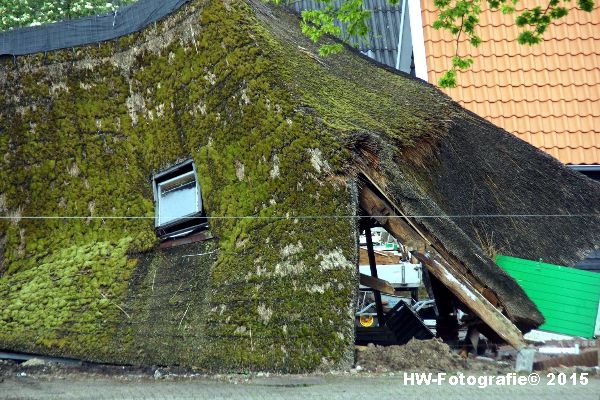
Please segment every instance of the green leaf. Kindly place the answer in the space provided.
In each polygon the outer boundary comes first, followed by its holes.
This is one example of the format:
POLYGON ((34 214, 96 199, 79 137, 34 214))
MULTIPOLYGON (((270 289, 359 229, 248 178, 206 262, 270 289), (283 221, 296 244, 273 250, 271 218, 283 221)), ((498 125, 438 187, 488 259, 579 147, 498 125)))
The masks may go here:
POLYGON ((456 71, 454 70, 447 70, 442 76, 439 80, 438 85, 443 88, 455 88, 456 86, 456 71))
POLYGON ((541 41, 540 37, 536 35, 533 31, 527 31, 529 30, 525 31, 524 31, 519 34, 517 40, 519 44, 526 44, 531 45, 539 43, 541 41))
POLYGON ((594 7, 594 0, 578 0, 578 4, 580 8, 584 11, 588 12, 592 12, 592 11, 594 7))
POLYGON ((465 58, 457 56, 452 57, 452 64, 453 68, 459 69, 461 70, 465 70, 471 67, 474 61, 472 58, 465 58))
POLYGON ((332 54, 336 54, 342 51, 343 49, 343 45, 339 43, 334 43, 336 44, 324 44, 320 46, 319 50, 319 54, 322 56, 327 56, 332 54))
POLYGON ((501 8, 501 12, 504 14, 510 14, 514 13, 516 9, 515 8, 514 6, 504 4, 501 8))
POLYGON ((470 40, 471 44, 473 47, 477 47, 479 46, 481 42, 481 38, 478 36, 473 36, 470 40))

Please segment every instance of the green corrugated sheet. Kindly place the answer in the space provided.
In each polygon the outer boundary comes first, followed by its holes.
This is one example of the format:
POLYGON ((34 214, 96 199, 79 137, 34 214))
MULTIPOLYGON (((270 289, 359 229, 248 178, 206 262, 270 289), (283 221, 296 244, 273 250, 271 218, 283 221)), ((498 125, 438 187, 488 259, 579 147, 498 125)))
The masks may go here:
POLYGON ((516 280, 539 309, 545 318, 545 323, 538 329, 559 333, 590 338, 594 336, 594 330, 599 310, 600 292, 600 274, 541 262, 500 255, 498 255, 495 262, 516 280))

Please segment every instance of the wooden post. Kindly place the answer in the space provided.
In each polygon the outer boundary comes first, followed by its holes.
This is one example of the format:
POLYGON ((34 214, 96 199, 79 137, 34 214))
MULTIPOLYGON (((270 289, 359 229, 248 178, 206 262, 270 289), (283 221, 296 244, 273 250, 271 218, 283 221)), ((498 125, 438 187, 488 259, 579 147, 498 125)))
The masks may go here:
MULTIPOLYGON (((431 280, 427 268, 425 267, 426 268, 422 268, 422 278, 423 284, 428 294, 429 298, 435 300, 435 295, 433 289, 431 280)), ((436 314, 438 314, 437 309, 437 305, 436 308, 436 314)))
POLYGON ((368 213, 374 212, 380 214, 373 214, 373 215, 387 216, 377 221, 384 226, 388 232, 412 249, 417 249, 422 253, 424 248, 436 251, 451 267, 451 269, 455 274, 463 276, 473 287, 482 292, 489 301, 496 306, 499 302, 495 294, 491 290, 487 289, 470 274, 467 268, 450 253, 448 253, 438 240, 427 232, 418 230, 408 217, 396 214, 392 205, 388 203, 372 190, 365 186, 360 193, 360 206, 368 213))
MULTIPOLYGON (((367 243, 368 256, 371 274, 372 277, 376 278, 378 277, 372 240, 370 227, 365 227, 365 235, 367 243)), ((376 305, 379 327, 383 326, 385 322, 384 318, 382 302, 381 298, 381 294, 379 290, 373 289, 376 305)))
POLYGON ((440 338, 444 341, 451 344, 458 344, 459 340, 459 325, 456 313, 455 295, 438 279, 434 275, 429 273, 427 266, 424 265, 423 270, 427 273, 434 296, 436 308, 436 336, 440 338))

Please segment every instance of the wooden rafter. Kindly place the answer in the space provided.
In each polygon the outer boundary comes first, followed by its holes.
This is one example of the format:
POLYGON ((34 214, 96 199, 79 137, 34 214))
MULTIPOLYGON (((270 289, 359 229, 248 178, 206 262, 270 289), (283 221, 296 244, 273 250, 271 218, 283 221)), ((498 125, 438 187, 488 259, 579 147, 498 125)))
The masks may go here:
POLYGON ((382 279, 373 277, 365 274, 360 273, 359 278, 360 284, 370 288, 387 294, 394 295, 395 293, 393 286, 387 281, 382 279))
POLYGON ((396 212, 395 208, 386 200, 365 185, 360 194, 360 205, 368 215, 380 216, 377 220, 390 234, 403 243, 414 249, 423 249, 427 244, 430 249, 431 257, 426 257, 420 253, 415 252, 418 259, 426 266, 427 270, 437 278, 461 301, 476 315, 503 339, 515 348, 519 349, 526 346, 521 331, 496 307, 497 303, 492 303, 488 297, 495 299, 496 295, 490 296, 484 285, 473 281, 473 277, 466 274, 466 268, 455 261, 454 257, 446 257, 448 253, 439 242, 423 229, 417 229, 416 225, 409 221, 407 217, 396 212))

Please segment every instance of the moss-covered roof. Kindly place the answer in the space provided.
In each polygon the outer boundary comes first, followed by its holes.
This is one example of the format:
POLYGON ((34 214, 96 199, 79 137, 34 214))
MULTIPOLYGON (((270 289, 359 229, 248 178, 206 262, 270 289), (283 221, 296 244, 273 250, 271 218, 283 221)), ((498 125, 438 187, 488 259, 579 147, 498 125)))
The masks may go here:
MULTIPOLYGON (((278 8, 270 8, 258 2, 195 0, 156 26, 111 42, 8 60, 0 68, 0 213, 11 218, 0 221, 0 347, 124 363, 197 365, 209 368, 302 370, 351 363, 354 335, 353 321, 357 255, 357 196, 361 173, 367 173, 407 215, 522 214, 598 214, 600 188, 519 140, 467 112, 429 84, 386 69, 349 49, 325 59, 299 31, 296 17, 278 8), (206 209, 217 240, 178 251, 159 251, 153 228, 151 174, 190 156, 195 159, 206 209), (36 216, 72 216, 81 218, 27 219, 36 216)), ((496 292, 512 320, 532 327, 542 319, 517 284, 492 263, 484 250, 560 263, 572 262, 600 242, 599 218, 415 218, 484 284, 496 292)))
POLYGON ((524 328, 539 324, 541 316, 516 283, 492 262, 493 254, 500 253, 572 266, 600 244, 600 184, 567 168, 556 160, 456 104, 440 91, 429 84, 385 67, 350 49, 337 56, 318 58, 316 49, 294 27, 295 18, 281 11, 256 6, 265 26, 279 38, 292 62, 282 67, 309 108, 314 108, 325 123, 336 127, 344 144, 353 154, 349 170, 368 172, 380 188, 408 215, 423 216, 414 218, 441 242, 445 248, 462 261, 477 279, 496 293, 510 316, 524 328))

